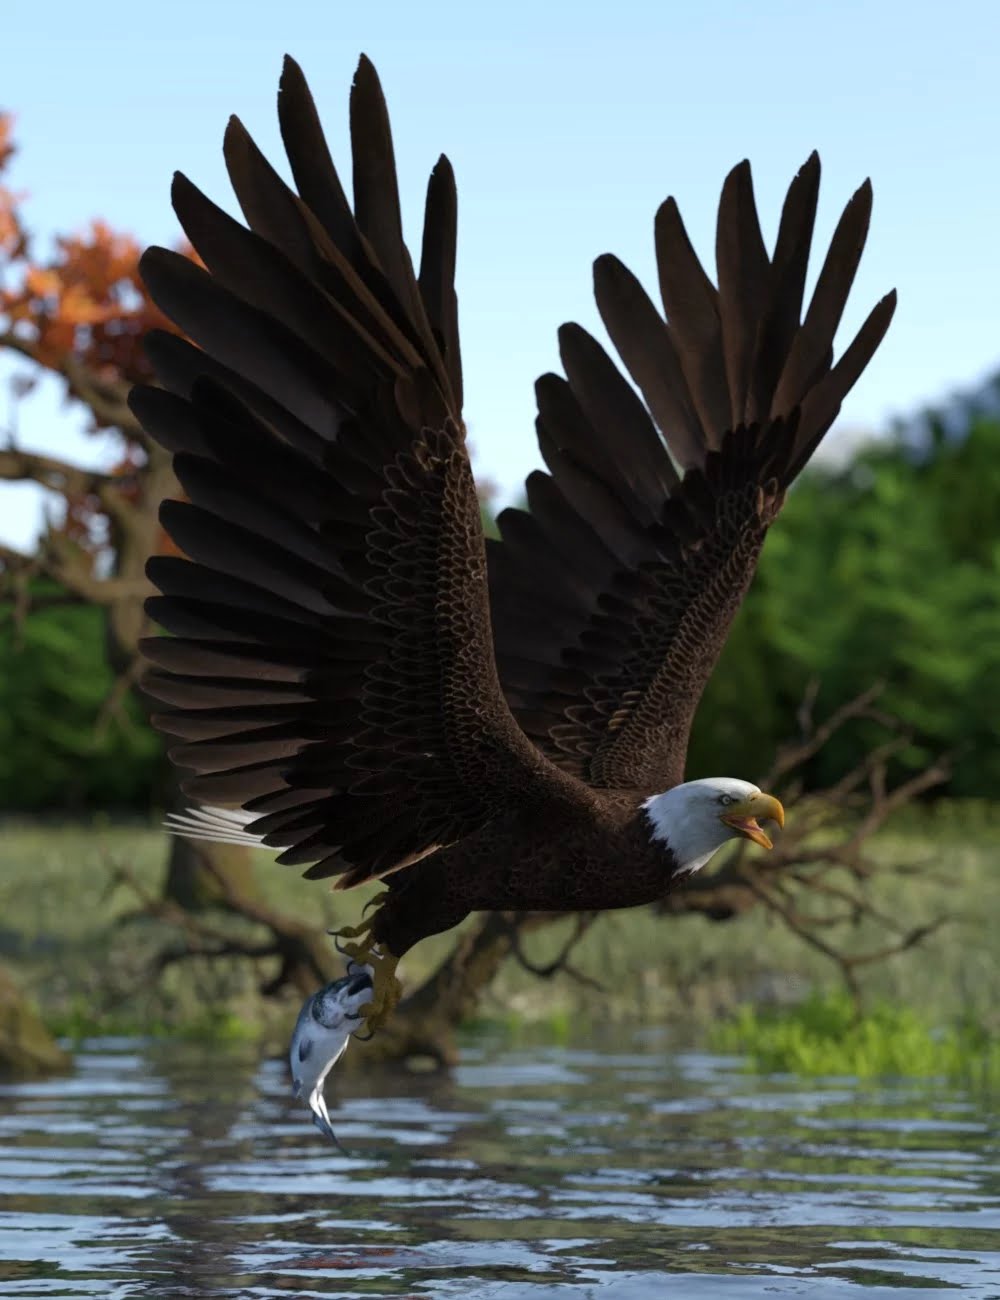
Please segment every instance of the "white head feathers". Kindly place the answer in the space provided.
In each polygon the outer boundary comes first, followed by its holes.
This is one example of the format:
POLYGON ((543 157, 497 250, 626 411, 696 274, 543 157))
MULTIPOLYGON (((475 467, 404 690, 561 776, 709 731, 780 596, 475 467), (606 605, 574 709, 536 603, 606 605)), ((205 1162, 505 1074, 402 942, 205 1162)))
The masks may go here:
POLYGON ((665 842, 678 864, 677 873, 692 873, 705 865, 725 842, 740 837, 739 831, 723 823, 720 819, 729 804, 746 801, 760 792, 758 787, 748 782, 733 778, 709 778, 683 783, 662 794, 651 796, 643 805, 651 825, 653 840, 665 842))

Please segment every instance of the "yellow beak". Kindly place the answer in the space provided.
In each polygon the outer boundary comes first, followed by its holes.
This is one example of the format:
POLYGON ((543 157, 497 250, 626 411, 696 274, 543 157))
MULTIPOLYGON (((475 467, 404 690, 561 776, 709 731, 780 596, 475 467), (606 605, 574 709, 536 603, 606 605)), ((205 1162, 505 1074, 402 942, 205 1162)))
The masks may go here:
POLYGON ((772 841, 758 823, 757 818, 774 821, 779 827, 784 827, 784 812, 782 804, 773 796, 759 792, 732 806, 719 818, 723 823, 735 830, 740 834, 766 849, 772 849, 772 841))

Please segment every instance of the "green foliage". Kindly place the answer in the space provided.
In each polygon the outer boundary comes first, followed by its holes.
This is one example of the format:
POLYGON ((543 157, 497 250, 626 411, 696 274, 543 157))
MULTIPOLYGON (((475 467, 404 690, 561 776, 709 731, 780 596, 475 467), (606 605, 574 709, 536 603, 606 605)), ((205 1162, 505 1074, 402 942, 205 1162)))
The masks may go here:
POLYGON ((814 994, 794 1008, 760 1010, 744 1004, 733 1017, 712 1028, 711 1043, 717 1050, 746 1054, 751 1067, 763 1072, 788 1072, 806 1075, 850 1075, 863 1079, 893 1076, 946 1077, 981 1084, 1000 1082, 1000 1040, 979 1023, 967 1019, 938 1030, 914 1007, 880 1003, 858 1018, 851 998, 842 990, 814 994))
MULTIPOLYGON (((109 708, 116 682, 105 660, 102 615, 98 608, 75 605, 50 605, 30 614, 18 628, 9 618, 0 625, 0 808, 9 810, 78 809, 86 807, 147 805, 161 759, 161 746, 129 696, 109 708)), ((38 590, 41 597, 52 595, 51 587, 38 590)))
MULTIPOLYGON (((1000 422, 977 418, 960 438, 937 437, 918 451, 902 439, 869 447, 843 472, 814 468, 793 489, 779 523, 768 540, 758 575, 699 711, 692 748, 692 775, 720 769, 759 773, 778 743, 795 732, 795 711, 808 680, 820 681, 819 714, 831 711, 880 679, 887 683, 881 705, 912 729, 915 741, 899 759, 908 768, 920 768, 935 751, 957 750, 952 794, 994 797, 1000 785, 1000 748, 994 742, 1000 709, 1000 422)), ((877 739, 875 727, 840 734, 817 759, 809 775, 813 783, 835 780, 877 739)))
POLYGON ((45 1026, 55 1038, 68 1041, 74 1048, 89 1038, 108 1034, 146 1038, 167 1038, 209 1043, 228 1043, 255 1042, 261 1037, 261 1024, 248 1022, 224 1007, 203 1007, 180 1022, 162 1016, 156 1017, 116 1014, 95 1014, 94 1010, 83 998, 74 998, 69 1006, 46 1015, 45 1026))

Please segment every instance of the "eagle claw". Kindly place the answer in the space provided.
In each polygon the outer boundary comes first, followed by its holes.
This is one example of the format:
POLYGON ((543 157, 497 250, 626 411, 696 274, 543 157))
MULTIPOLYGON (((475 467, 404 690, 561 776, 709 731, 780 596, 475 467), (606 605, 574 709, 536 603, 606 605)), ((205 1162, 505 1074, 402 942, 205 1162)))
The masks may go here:
POLYGON ((373 973, 373 999, 359 1010, 369 1031, 368 1038, 386 1022, 401 999, 402 987, 395 973, 399 959, 385 947, 374 940, 372 932, 377 917, 373 916, 353 927, 344 927, 336 931, 331 931, 338 953, 357 965, 370 967, 373 973), (364 935, 364 942, 337 942, 342 939, 360 939, 364 935))

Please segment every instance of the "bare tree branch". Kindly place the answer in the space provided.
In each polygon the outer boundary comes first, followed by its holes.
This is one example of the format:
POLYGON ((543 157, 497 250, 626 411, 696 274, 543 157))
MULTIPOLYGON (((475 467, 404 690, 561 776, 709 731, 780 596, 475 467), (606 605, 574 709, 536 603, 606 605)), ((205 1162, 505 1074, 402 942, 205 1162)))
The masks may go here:
POLYGON ((93 371, 71 355, 67 355, 63 364, 63 372, 67 380, 71 394, 86 405, 93 413, 100 424, 116 428, 127 437, 147 446, 147 435, 128 405, 127 399, 131 386, 122 379, 105 377, 93 371))
MULTIPOLYGON (((62 359, 57 371, 66 381, 70 394, 89 408, 100 424, 118 429, 126 436, 145 445, 147 436, 126 402, 130 385, 122 378, 100 375, 68 352, 62 359)), ((0 346, 48 369, 53 369, 50 361, 43 362, 34 343, 12 329, 0 333, 0 346)))
POLYGON ((887 959, 918 944, 947 921, 942 916, 905 931, 899 921, 877 905, 864 888, 871 877, 911 874, 908 864, 882 866, 865 856, 867 843, 893 813, 949 777, 949 757, 942 756, 920 772, 891 786, 888 763, 910 739, 902 725, 874 706, 882 687, 872 686, 817 725, 812 715, 818 688, 815 681, 808 686, 797 716, 801 735, 780 749, 763 785, 783 791, 798 786, 801 767, 818 754, 842 728, 860 719, 877 721, 889 733, 886 740, 870 749, 852 769, 824 790, 812 793, 797 804, 796 816, 765 860, 748 858, 744 845, 715 873, 698 873, 680 890, 663 898, 660 911, 675 914, 698 912, 715 920, 729 920, 762 905, 803 941, 836 965, 857 1007, 862 996, 857 969, 887 959), (837 941, 837 931, 847 929, 853 934, 864 921, 895 937, 891 943, 859 951, 837 941), (809 908, 810 899, 836 903, 838 908, 809 908), (852 827, 847 837, 831 835, 847 820, 852 827), (860 889, 831 878, 832 873, 846 874, 860 889))
POLYGON ((0 450, 0 478, 12 481, 32 481, 55 492, 74 495, 96 494, 107 484, 113 481, 109 475, 100 471, 86 469, 46 454, 29 452, 17 446, 8 446, 0 450))
POLYGON ((884 685, 878 682, 842 706, 820 725, 816 726, 813 721, 813 707, 818 694, 819 682, 815 679, 808 684, 796 716, 803 736, 799 740, 780 746, 766 778, 769 785, 773 785, 795 769, 799 768, 823 749, 830 739, 850 721, 862 717, 876 717, 885 722, 885 715, 875 712, 872 706, 884 689, 884 685))
POLYGON ((549 979, 559 973, 564 973, 579 983, 601 992, 606 992, 604 986, 597 980, 587 975, 570 965, 569 958, 572 951, 597 919, 597 912, 575 913, 573 929, 569 938, 552 961, 544 965, 537 965, 529 960, 523 950, 520 931, 516 916, 510 917, 512 954, 523 969, 538 978, 549 979))
POLYGON ((29 481, 67 497, 93 497, 108 516, 124 528, 131 525, 137 512, 125 494, 125 489, 135 485, 134 476, 109 474, 102 471, 84 468, 43 453, 28 451, 12 444, 0 449, 0 478, 9 481, 29 481))

